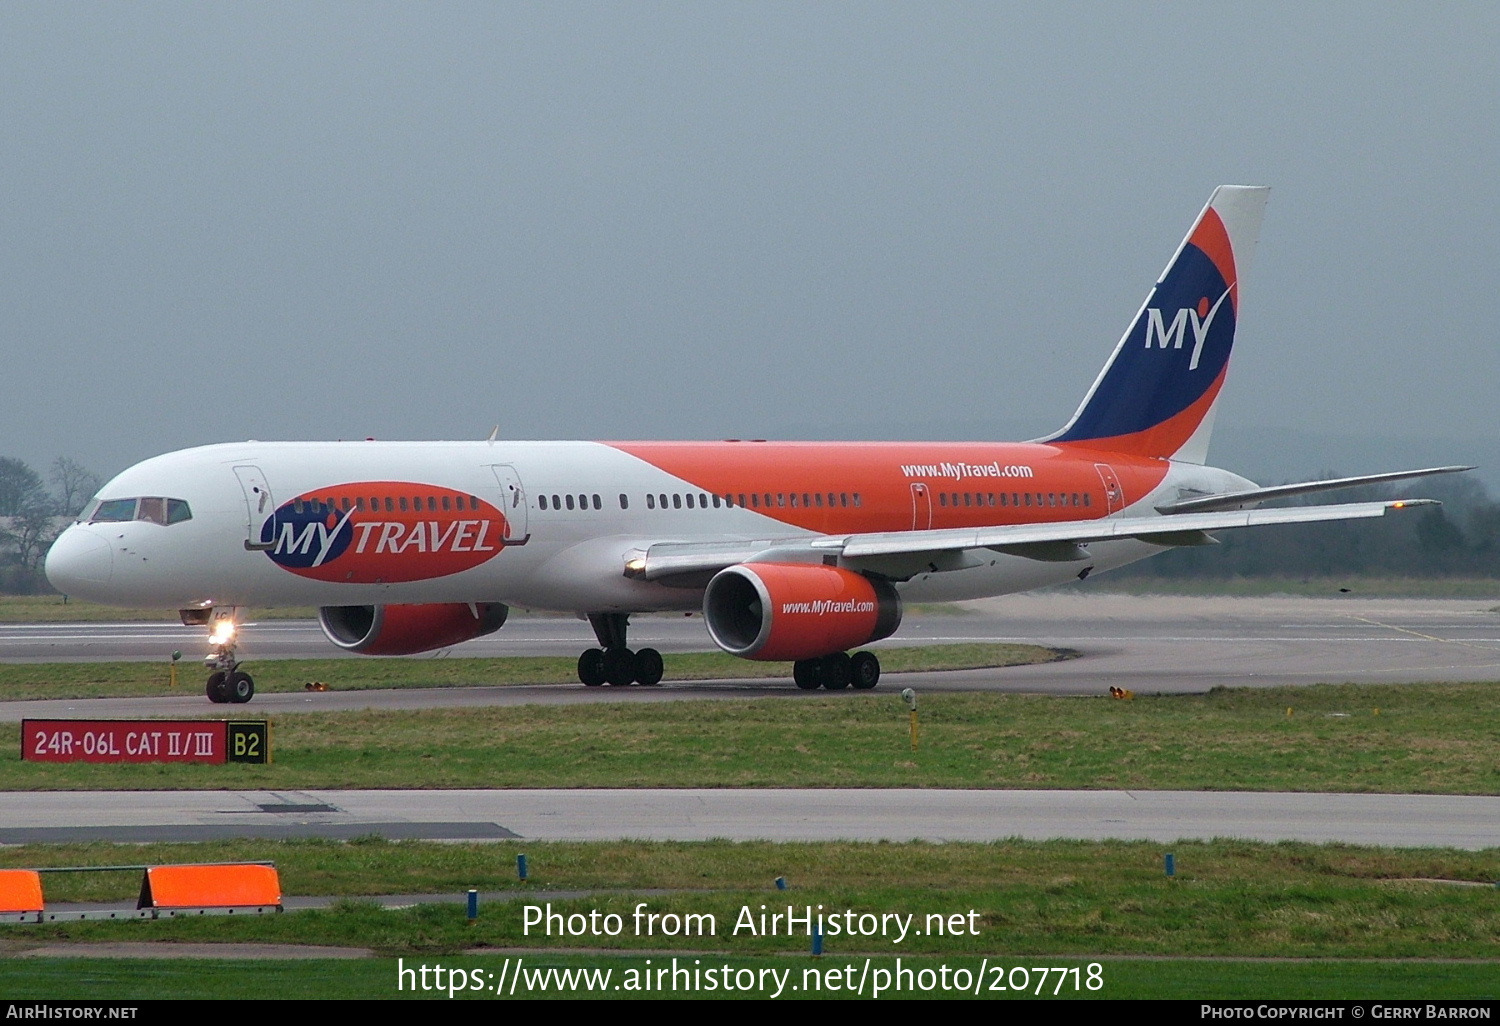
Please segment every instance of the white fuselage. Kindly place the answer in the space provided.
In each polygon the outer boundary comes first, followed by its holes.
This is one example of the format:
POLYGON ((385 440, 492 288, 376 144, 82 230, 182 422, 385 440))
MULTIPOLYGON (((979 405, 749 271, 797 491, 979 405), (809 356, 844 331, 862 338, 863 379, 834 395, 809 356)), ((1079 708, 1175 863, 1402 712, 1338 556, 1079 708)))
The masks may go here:
MULTIPOLYGON (((1244 478, 1211 468, 1109 456, 1118 484, 1111 495, 1102 455, 1033 444, 598 443, 584 442, 246 443, 205 446, 146 460, 113 479, 98 495, 102 502, 166 498, 183 502, 191 516, 168 524, 160 516, 99 521, 70 525, 49 555, 47 570, 56 587, 79 597, 108 603, 170 607, 399 604, 486 602, 574 612, 622 612, 697 608, 703 589, 636 579, 623 573, 627 560, 661 543, 774 543, 818 534, 1147 515, 1161 498, 1246 487, 1244 478), (322 519, 294 519, 291 503, 325 501, 322 519), (478 498, 483 509, 442 509, 437 493, 459 505, 478 498), (287 557, 316 566, 289 568, 287 557)), ((897 586, 908 600, 957 600, 1028 589, 1077 577, 1078 565, 989 552, 972 567, 914 574, 897 586)), ((1161 551, 1161 546, 1121 540, 1094 545, 1089 564, 1096 573, 1161 551)))

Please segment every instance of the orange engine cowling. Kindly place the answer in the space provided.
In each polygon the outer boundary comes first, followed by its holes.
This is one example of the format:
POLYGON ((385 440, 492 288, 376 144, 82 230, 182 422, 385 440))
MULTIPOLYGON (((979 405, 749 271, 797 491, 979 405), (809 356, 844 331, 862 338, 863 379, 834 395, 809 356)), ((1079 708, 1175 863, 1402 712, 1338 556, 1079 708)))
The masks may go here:
POLYGON ((747 563, 722 569, 707 585, 703 607, 706 624, 715 643, 728 653, 752 660, 797 660, 822 657, 888 637, 900 626, 901 600, 892 585, 842 568, 813 564, 747 563))
POLYGON ((492 633, 502 626, 508 614, 508 607, 500 603, 449 603, 443 604, 321 607, 319 611, 319 623, 327 638, 342 649, 366 655, 409 655, 445 647, 492 633))

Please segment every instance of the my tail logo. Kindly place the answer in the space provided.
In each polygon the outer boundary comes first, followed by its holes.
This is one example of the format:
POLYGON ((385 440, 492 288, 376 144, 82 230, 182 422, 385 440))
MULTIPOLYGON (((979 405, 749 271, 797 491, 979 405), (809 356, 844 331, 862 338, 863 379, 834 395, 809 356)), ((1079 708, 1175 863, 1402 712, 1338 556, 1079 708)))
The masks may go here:
POLYGON ((1188 307, 1178 309, 1169 325, 1161 309, 1153 307, 1147 308, 1147 321, 1145 337, 1145 348, 1151 349, 1154 341, 1161 349, 1171 348, 1180 350, 1184 344, 1187 329, 1190 323, 1194 341, 1194 345, 1188 369, 1195 371, 1198 367, 1202 350, 1215 316, 1233 288, 1232 283, 1211 307, 1207 296, 1200 298, 1196 309, 1188 307))

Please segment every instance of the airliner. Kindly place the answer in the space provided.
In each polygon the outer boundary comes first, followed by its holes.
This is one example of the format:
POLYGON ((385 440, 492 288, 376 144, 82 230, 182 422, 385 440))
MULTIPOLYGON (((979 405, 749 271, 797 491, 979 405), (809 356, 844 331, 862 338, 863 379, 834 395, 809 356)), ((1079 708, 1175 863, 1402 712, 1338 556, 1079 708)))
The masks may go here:
POLYGON ((709 442, 439 441, 246 442, 209 445, 148 459, 112 479, 50 548, 45 573, 58 591, 97 602, 171 608, 209 631, 207 696, 218 703, 250 701, 255 685, 237 658, 236 628, 248 606, 312 605, 329 642, 354 654, 406 655, 446 648, 500 629, 511 607, 570 612, 588 618, 599 643, 580 654, 577 678, 588 686, 659 684, 665 667, 656 649, 628 647, 632 613, 698 610, 715 645, 748 660, 790 661, 800 689, 872 688, 881 676, 877 654, 861 648, 898 631, 904 602, 968 600, 1082 579, 1174 547, 1212 544, 1221 529, 1381 517, 1430 499, 1259 509, 1266 500, 1469 469, 1451 466, 1267 487, 1205 463, 1238 320, 1240 294, 1269 190, 1227 185, 1214 191, 1074 414, 1061 431, 1026 443, 792 443, 752 439, 709 442))

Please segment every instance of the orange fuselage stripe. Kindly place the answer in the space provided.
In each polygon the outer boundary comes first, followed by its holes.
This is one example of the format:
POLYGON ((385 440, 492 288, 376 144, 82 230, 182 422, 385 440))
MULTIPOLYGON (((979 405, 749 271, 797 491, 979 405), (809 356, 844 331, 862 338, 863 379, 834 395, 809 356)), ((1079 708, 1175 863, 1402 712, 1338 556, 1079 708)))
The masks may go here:
POLYGON ((1169 469, 1167 461, 1081 447, 1026 443, 605 442, 695 486, 703 493, 729 498, 789 525, 818 533, 839 534, 1042 523, 1101 518, 1111 511, 1096 464, 1108 464, 1119 480, 1124 496, 1115 508, 1138 500, 1159 485, 1169 469), (1074 504, 1073 495, 1089 495, 1088 505, 1074 504), (926 506, 930 504, 932 520, 926 521, 926 506), (925 498, 912 486, 925 486, 925 498))

